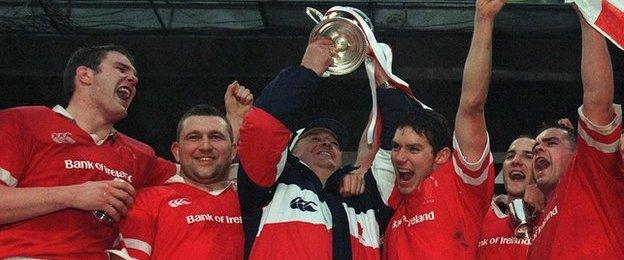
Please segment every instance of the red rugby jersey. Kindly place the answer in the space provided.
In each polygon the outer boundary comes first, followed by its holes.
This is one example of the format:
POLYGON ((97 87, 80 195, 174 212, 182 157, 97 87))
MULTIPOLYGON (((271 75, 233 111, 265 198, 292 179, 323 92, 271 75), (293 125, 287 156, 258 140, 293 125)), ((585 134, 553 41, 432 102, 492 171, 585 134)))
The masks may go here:
POLYGON ((183 183, 171 183, 164 186, 151 187, 141 190, 137 196, 134 204, 127 217, 120 225, 121 243, 120 247, 125 248, 131 257, 139 259, 243 259, 244 249, 244 237, 237 191, 232 184, 223 190, 209 193, 183 183))
POLYGON ((560 180, 537 223, 533 241, 528 253, 529 259, 624 259, 624 208, 620 206, 624 200, 624 177, 620 171, 621 163, 621 158, 618 152, 620 145, 619 138, 621 134, 621 106, 615 105, 616 114, 614 120, 606 126, 595 126, 582 114, 582 107, 578 109, 580 119, 578 126, 577 146, 574 156, 560 180))
MULTIPOLYGON (((47 187, 79 184, 89 181, 111 180, 121 178, 132 184, 136 188, 163 183, 176 172, 175 164, 157 157, 150 147, 138 141, 119 133, 110 136, 98 145, 89 134, 77 126, 67 115, 66 111, 57 105, 54 111, 45 107, 20 107, 0 111, 0 185, 12 187, 47 187)), ((26 256, 38 258, 78 258, 82 259, 107 258, 105 250, 112 246, 118 228, 101 223, 93 217, 92 212, 73 209, 66 209, 38 217, 6 225, 0 226, 0 258, 15 256, 26 256)))
MULTIPOLYGON (((513 221, 507 213, 501 211, 497 204, 492 200, 491 206, 488 210, 483 221, 480 240, 478 244, 478 248, 477 259, 526 259, 527 251, 530 242, 530 238, 521 239, 514 236, 513 221)), ((505 202, 508 199, 504 198, 505 202)))
POLYGON ((476 163, 470 164, 465 161, 455 139, 453 143, 455 150, 451 160, 439 167, 410 194, 403 197, 387 227, 384 240, 383 259, 472 259, 476 258, 476 252, 482 221, 492 196, 493 190, 494 170, 488 142, 480 160, 476 163))

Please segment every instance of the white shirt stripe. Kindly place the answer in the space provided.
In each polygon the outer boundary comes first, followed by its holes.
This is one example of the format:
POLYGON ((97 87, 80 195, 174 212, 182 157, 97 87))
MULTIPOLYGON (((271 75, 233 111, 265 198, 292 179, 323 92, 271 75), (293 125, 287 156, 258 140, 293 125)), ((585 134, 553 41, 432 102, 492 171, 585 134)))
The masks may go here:
POLYGON ((276 173, 275 180, 277 180, 280 176, 284 169, 287 161, 288 150, 286 148, 281 154, 280 160, 279 161, 276 167, 276 173))
MULTIPOLYGON (((465 166, 469 169, 474 171, 479 169, 482 165, 486 158, 489 157, 489 163, 492 163, 493 159, 490 153, 489 135, 486 135, 486 145, 480 158, 477 162, 471 163, 466 161, 455 135, 453 135, 453 146, 456 150, 454 152, 458 153, 458 157, 461 164, 465 166)), ((475 186, 481 185, 488 177, 489 167, 485 167, 484 169, 477 178, 472 177, 465 173, 463 171, 459 166, 457 161, 453 155, 452 160, 454 169, 457 175, 461 178, 464 183, 469 184, 475 186)))
POLYGON ((388 201, 393 189, 395 185, 395 181, 396 177, 395 172, 393 165, 391 161, 391 151, 380 149, 376 154, 372 164, 371 169, 373 176, 377 183, 378 188, 381 195, 382 199, 386 205, 388 205, 388 201))
POLYGON ((509 217, 509 215, 502 211, 496 203, 497 201, 506 203, 508 199, 507 196, 507 195, 502 194, 493 198, 491 202, 491 206, 495 214, 499 219, 503 219, 509 217))
POLYGON ((152 248, 149 244, 143 241, 137 239, 127 238, 123 238, 126 247, 142 251, 143 252, 150 256, 151 256, 152 248))
MULTIPOLYGON (((583 106, 579 107, 578 110, 579 117, 585 124, 590 130, 597 132, 602 135, 606 136, 612 134, 617 128, 617 126, 621 124, 622 116, 622 111, 620 105, 614 104, 613 107, 616 115, 614 119, 608 124, 603 126, 599 126, 590 121, 583 113, 583 106)), ((595 148, 600 151, 604 153, 613 153, 619 151, 620 145, 619 138, 615 141, 611 143, 602 143, 594 139, 588 134, 584 128, 579 125, 578 127, 578 135, 591 147, 595 148)))

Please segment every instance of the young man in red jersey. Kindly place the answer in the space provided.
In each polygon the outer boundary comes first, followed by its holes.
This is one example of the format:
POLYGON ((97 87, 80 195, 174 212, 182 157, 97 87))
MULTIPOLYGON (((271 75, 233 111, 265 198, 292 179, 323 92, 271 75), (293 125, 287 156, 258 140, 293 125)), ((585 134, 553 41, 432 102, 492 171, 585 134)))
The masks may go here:
POLYGON ((618 206, 624 198, 624 180, 621 169, 622 161, 619 151, 621 130, 621 106, 613 104, 614 87, 612 66, 607 44, 603 36, 593 28, 579 14, 582 39, 581 73, 583 90, 583 104, 578 110, 579 115, 578 134, 571 128, 559 125, 553 125, 544 129, 536 138, 536 144, 533 149, 534 155, 533 167, 538 187, 546 196, 547 204, 538 221, 531 246, 529 246, 528 259, 568 259, 572 258, 589 259, 624 259, 624 210, 618 206))
POLYGON ((507 193, 494 197, 483 221, 481 232, 481 237, 478 246, 477 259, 498 259, 502 258, 511 259, 525 259, 528 247, 530 244, 530 237, 519 238, 514 235, 514 228, 515 224, 509 215, 508 207, 510 202, 515 199, 523 199, 527 185, 533 180, 532 167, 533 154, 532 150, 535 140, 527 136, 522 136, 513 141, 507 150, 503 163, 502 172, 505 189, 507 193))
POLYGON ((8 257, 106 259, 105 250, 111 246, 117 234, 116 226, 98 221, 93 213, 97 210, 106 214, 116 222, 124 216, 133 202, 136 188, 163 183, 177 172, 175 164, 157 157, 151 147, 118 132, 113 127, 114 123, 126 117, 128 108, 136 93, 138 80, 131 55, 122 47, 114 45, 79 48, 70 58, 64 72, 64 85, 68 100, 68 107, 57 106, 53 109, 40 106, 20 107, 0 111, 0 134, 5 137, 0 139, 0 258, 8 257))
MULTIPOLYGON (((505 3, 500 0, 478 0, 476 4, 474 32, 464 71, 460 102, 455 121, 455 131, 451 140, 451 134, 446 121, 442 115, 427 109, 415 109, 397 121, 389 153, 383 149, 390 145, 384 144, 382 132, 382 149, 373 162, 372 171, 377 171, 380 165, 391 160, 396 178, 394 183, 400 195, 394 198, 390 195, 387 202, 396 210, 386 229, 384 237, 384 247, 383 258, 388 259, 475 259, 482 221, 492 197, 494 172, 484 114, 484 107, 490 82, 492 37, 494 18, 505 3)), ((380 102, 382 108, 393 104, 380 102)))
POLYGON ((115 255, 128 259, 183 259, 187 258, 202 259, 243 259, 244 237, 236 184, 237 164, 231 164, 237 152, 235 140, 240 123, 235 123, 233 128, 229 120, 241 122, 244 114, 251 108, 253 97, 246 88, 234 83, 229 86, 225 96, 228 119, 220 112, 211 106, 199 105, 188 110, 179 121, 176 141, 171 146, 172 153, 181 166, 181 175, 171 179, 164 186, 148 187, 138 192, 134 205, 120 225, 121 251, 115 251, 115 255))

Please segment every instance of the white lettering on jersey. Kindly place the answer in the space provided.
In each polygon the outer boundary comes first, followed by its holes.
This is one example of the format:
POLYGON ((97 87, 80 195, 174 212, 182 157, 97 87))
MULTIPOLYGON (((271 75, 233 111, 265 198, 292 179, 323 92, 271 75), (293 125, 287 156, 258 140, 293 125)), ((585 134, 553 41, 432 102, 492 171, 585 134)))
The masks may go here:
POLYGON ((533 239, 537 238, 539 234, 545 226, 550 219, 558 214, 558 210, 556 205, 546 216, 537 228, 533 237, 533 239))
POLYGON ((525 245, 531 245, 531 241, 527 238, 509 237, 498 236, 500 237, 485 238, 480 241, 479 242, 478 247, 481 247, 491 245, 510 245, 514 244, 525 245))
POLYGON ((112 176, 116 178, 126 179, 128 182, 132 183, 133 176, 123 171, 112 169, 101 163, 96 163, 86 160, 64 160, 65 169, 70 169, 93 170, 97 170, 112 176))
POLYGON ((197 222, 209 221, 214 222, 220 223, 235 224, 241 224, 242 222, 242 217, 240 216, 221 216, 209 214, 207 213, 208 214, 189 215, 185 217, 187 224, 191 224, 197 222))
POLYGON ((435 213, 434 211, 430 211, 430 212, 418 215, 415 215, 409 219, 404 215, 400 218, 398 220, 394 220, 392 224, 392 228, 394 229, 398 227, 404 223, 407 223, 407 227, 421 223, 427 221, 431 221, 435 220, 435 213))

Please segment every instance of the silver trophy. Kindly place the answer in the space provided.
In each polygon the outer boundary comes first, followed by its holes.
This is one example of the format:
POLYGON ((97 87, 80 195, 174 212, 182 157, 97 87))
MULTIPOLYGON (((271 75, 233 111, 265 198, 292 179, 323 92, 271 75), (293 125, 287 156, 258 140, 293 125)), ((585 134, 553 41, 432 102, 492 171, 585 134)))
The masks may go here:
MULTIPOLYGON (((305 10, 309 17, 317 23, 310 35, 309 42, 319 36, 327 37, 333 41, 337 51, 333 58, 333 64, 326 71, 323 76, 348 74, 358 68, 366 58, 366 54, 368 47, 366 36, 360 27, 356 18, 352 15, 346 12, 338 11, 328 11, 325 15, 313 8, 309 7, 305 10)), ((357 9, 359 15, 367 22, 370 28, 372 28, 372 24, 366 15, 357 9)))
POLYGON ((530 238, 530 234, 532 233, 534 227, 532 223, 534 217, 529 212, 522 198, 518 198, 512 200, 509 204, 509 209, 510 215, 513 221, 515 226, 514 231, 514 235, 519 238, 530 238))

